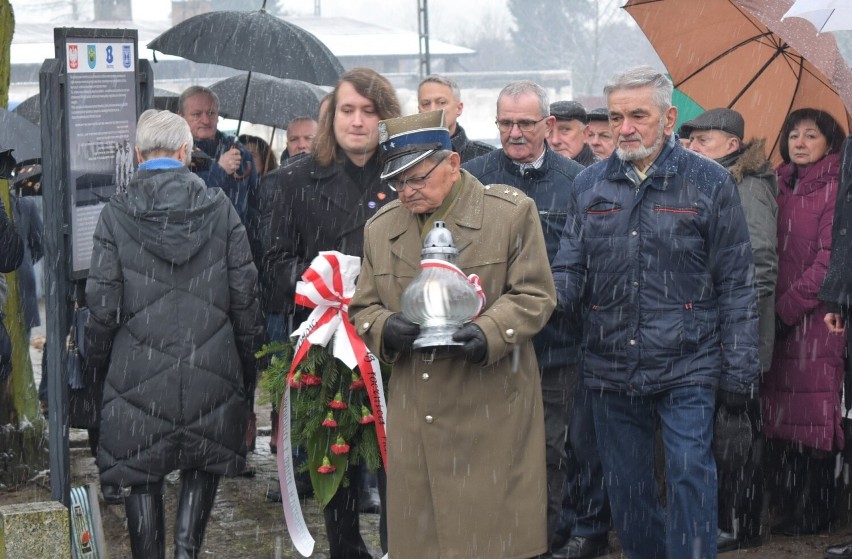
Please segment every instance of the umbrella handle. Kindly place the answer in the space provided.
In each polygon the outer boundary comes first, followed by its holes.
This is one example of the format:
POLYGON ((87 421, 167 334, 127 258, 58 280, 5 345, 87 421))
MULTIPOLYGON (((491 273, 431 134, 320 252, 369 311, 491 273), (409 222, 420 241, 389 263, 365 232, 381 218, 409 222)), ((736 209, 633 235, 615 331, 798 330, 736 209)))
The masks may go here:
MULTIPOLYGON (((250 176, 252 171, 253 164, 253 160, 247 160, 243 161, 241 156, 241 163, 239 168, 235 172, 233 176, 236 180, 241 180, 246 178, 250 176)), ((239 141, 235 141, 231 147, 238 147, 242 145, 239 141)), ((241 154, 242 157, 242 151, 241 154)))

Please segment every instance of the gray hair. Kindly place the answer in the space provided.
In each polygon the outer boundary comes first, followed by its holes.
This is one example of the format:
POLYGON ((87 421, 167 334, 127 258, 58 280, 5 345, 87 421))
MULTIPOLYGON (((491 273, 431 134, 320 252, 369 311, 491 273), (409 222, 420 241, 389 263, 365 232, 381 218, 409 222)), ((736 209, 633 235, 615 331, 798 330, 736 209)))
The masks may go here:
POLYGON ((418 86, 418 91, 425 83, 436 83, 450 88, 454 98, 457 102, 461 102, 461 91, 459 85, 453 80, 445 76, 434 74, 430 74, 421 81, 418 86))
POLYGON ((192 85, 183 91, 180 96, 178 102, 178 113, 182 115, 184 114, 185 103, 187 99, 202 94, 206 95, 213 100, 214 109, 218 112, 220 107, 220 102, 217 94, 211 89, 207 87, 198 85, 192 85))
POLYGON ((439 149, 430 154, 427 159, 432 162, 436 163, 444 159, 450 155, 454 151, 446 149, 439 149))
POLYGON ((663 112, 667 111, 672 105, 673 84, 664 74, 648 66, 639 66, 615 75, 604 87, 604 94, 607 98, 615 91, 626 89, 635 89, 649 87, 654 89, 652 98, 655 105, 663 112))
POLYGON ((317 123, 317 121, 314 117, 308 116, 299 116, 290 120, 287 125, 288 128, 293 125, 298 123, 305 122, 310 122, 317 123))
POLYGON ((548 94, 541 86, 534 82, 525 80, 521 80, 510 83, 503 88, 498 96, 497 103, 499 112, 499 104, 501 99, 506 96, 516 99, 522 95, 529 93, 535 94, 539 101, 540 117, 545 118, 550 116, 550 104, 548 94))
POLYGON ((172 154, 181 148, 185 143, 186 162, 190 160, 193 143, 193 138, 187 121, 182 117, 169 111, 151 109, 143 112, 138 121, 136 131, 136 147, 141 154, 143 159, 146 160, 159 153, 165 153, 172 154))

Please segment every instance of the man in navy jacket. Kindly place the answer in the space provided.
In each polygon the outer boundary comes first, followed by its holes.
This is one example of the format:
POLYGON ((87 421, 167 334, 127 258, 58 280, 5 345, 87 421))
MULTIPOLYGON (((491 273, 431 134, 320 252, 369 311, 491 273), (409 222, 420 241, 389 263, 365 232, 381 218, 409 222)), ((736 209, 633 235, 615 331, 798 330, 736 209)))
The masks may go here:
POLYGON ((628 557, 715 557, 717 529, 716 467, 711 448, 715 400, 737 414, 757 395, 758 338, 753 259, 746 222, 732 175, 718 164, 682 148, 672 133, 678 112, 671 104, 672 84, 664 75, 646 66, 617 75, 605 88, 610 122, 617 139, 617 154, 584 170, 574 182, 567 222, 553 266, 560 308, 583 322, 583 372, 585 385, 591 389, 593 413, 615 527, 628 557), (667 510, 664 514, 659 503, 654 473, 654 431, 660 425, 666 456, 667 510))

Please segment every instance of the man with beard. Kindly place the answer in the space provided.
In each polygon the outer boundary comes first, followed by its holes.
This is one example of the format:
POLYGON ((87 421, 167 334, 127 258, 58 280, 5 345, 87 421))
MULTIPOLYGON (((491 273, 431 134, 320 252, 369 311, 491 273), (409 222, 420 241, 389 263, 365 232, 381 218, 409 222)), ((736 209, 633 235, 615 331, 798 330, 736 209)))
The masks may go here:
MULTIPOLYGON (((777 187, 775 174, 765 154, 763 139, 744 142, 744 120, 738 112, 727 108, 711 109, 680 126, 680 137, 689 139, 689 149, 716 161, 731 172, 735 180, 748 226, 754 259, 759 321, 759 353, 762 374, 770 368, 775 337, 775 286, 778 269, 777 242, 777 187)), ((728 460, 717 456, 717 467, 719 471, 719 523, 718 553, 760 545, 760 514, 762 506, 762 441, 758 439, 760 409, 750 409, 746 417, 751 425, 754 443, 744 464, 729 468, 728 460)))
POLYGON ((614 523, 628 557, 715 557, 717 532, 716 467, 711 448, 716 400, 733 413, 744 409, 757 398, 758 338, 752 256, 748 230, 733 178, 722 166, 682 148, 672 133, 678 113, 671 103, 673 86, 663 73, 641 66, 614 77, 605 88, 610 121, 617 144, 616 155, 578 175, 569 199, 569 214, 553 267, 560 307, 583 323, 583 375, 591 394, 593 415, 614 523), (661 508, 655 476, 655 430, 659 424, 664 444, 667 510, 661 508))
MULTIPOLYGON (((535 201, 547 248, 548 261, 552 263, 558 249, 560 235, 566 223, 566 210, 574 178, 583 169, 580 164, 553 151, 546 142, 555 124, 555 117, 550 114, 550 104, 546 91, 536 83, 528 81, 516 81, 505 86, 498 96, 496 122, 503 147, 466 163, 462 167, 484 184, 505 184, 518 188, 535 201)), ((557 528, 562 512, 562 498, 569 472, 566 442, 571 415, 571 404, 578 378, 579 332, 564 313, 555 311, 544 328, 533 340, 540 369, 545 421, 548 504, 548 544, 552 551, 557 528)))

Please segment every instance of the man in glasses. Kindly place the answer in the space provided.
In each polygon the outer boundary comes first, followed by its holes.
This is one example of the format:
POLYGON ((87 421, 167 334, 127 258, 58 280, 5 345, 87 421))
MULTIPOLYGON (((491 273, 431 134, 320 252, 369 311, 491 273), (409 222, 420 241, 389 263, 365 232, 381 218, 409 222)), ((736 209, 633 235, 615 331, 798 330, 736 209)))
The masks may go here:
POLYGON ((206 87, 194 85, 184 90, 179 99, 179 114, 188 122, 194 141, 191 165, 191 170, 204 180, 208 188, 220 187, 228 196, 238 213, 243 223, 247 225, 249 192, 258 186, 258 177, 250 151, 236 142, 235 138, 218 131, 219 99, 215 92, 206 87))
MULTIPOLYGON (((516 187, 535 200, 546 244, 549 262, 553 261, 559 246, 559 239, 566 220, 568 203, 575 176, 584 168, 580 164, 554 152, 546 142, 555 124, 555 117, 550 114, 550 103, 546 91, 536 83, 528 81, 516 81, 505 86, 498 96, 496 125, 500 133, 502 148, 466 163, 462 167, 484 184, 506 184, 516 187)), ((544 405, 547 459, 548 509, 547 522, 550 551, 557 551, 554 541, 562 510, 562 498, 568 475, 568 458, 565 444, 571 417, 571 403, 578 380, 579 332, 561 312, 554 312, 545 328, 533 339, 540 369, 544 405)), ((605 529, 604 537, 584 543, 581 557, 591 557, 606 550, 605 529), (595 554, 587 555, 587 548, 594 548, 595 554)), ((560 548, 565 542, 555 542, 560 548)))
POLYGON ((452 150, 449 132, 443 125, 442 110, 381 121, 382 178, 397 191, 398 199, 379 210, 364 228, 364 255, 357 288, 349 307, 351 323, 376 356, 392 366, 388 399, 388 556, 415 559, 447 557, 531 558, 546 551, 544 429, 539 375, 531 339, 545 323, 554 305, 554 289, 535 203, 517 189, 504 185, 484 186, 460 167, 460 155, 452 150), (402 292, 418 274, 423 238, 438 220, 445 223, 459 251, 455 264, 466 274, 477 273, 487 300, 479 316, 453 334, 464 345, 452 352, 417 354, 411 348, 420 328, 399 313, 402 292))

